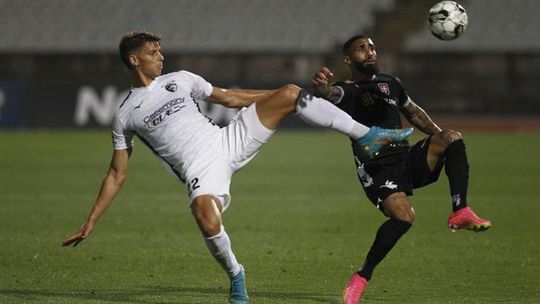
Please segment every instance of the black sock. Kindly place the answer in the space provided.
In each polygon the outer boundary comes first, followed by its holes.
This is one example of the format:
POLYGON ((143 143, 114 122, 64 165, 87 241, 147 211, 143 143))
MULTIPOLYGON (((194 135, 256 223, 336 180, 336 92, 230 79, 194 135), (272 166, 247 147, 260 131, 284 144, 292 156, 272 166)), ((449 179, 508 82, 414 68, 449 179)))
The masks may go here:
POLYGON ((447 148, 445 152, 445 156, 446 160, 445 169, 450 185, 450 190, 452 198, 452 208, 454 212, 467 206, 467 194, 469 174, 469 168, 464 141, 460 139, 451 143, 447 148))
POLYGON ((370 279, 375 268, 383 259, 394 246, 401 236, 406 233, 411 226, 410 223, 397 219, 391 218, 391 219, 383 223, 379 228, 377 232, 376 237, 371 247, 361 268, 357 273, 368 280, 370 279))

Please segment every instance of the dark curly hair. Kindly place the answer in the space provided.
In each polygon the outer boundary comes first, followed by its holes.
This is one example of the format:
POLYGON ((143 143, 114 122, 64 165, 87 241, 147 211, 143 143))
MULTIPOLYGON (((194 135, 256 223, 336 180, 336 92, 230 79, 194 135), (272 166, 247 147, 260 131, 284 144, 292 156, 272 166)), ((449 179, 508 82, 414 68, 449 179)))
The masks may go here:
POLYGON ((360 34, 358 34, 348 39, 343 45, 342 49, 342 53, 345 55, 348 53, 349 49, 354 42, 359 39, 362 39, 369 38, 368 36, 360 34))

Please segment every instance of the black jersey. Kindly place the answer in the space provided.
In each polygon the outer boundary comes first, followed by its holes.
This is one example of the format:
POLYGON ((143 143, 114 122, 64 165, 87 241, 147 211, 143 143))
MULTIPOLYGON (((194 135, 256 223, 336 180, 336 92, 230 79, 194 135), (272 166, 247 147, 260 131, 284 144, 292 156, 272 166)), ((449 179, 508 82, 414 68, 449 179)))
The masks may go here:
POLYGON ((404 106, 408 103, 409 98, 401 83, 397 78, 384 74, 377 74, 374 80, 352 82, 354 81, 338 82, 333 85, 342 88, 344 93, 340 101, 336 105, 353 117, 356 121, 369 127, 376 126, 388 129, 397 129, 402 128, 401 120, 399 112, 399 108, 404 106))
MULTIPOLYGON (((367 81, 355 81, 338 82, 332 85, 340 87, 343 91, 342 98, 336 104, 338 107, 352 116, 354 120, 369 127, 375 126, 388 129, 398 129, 402 128, 400 113, 400 107, 405 107, 409 102, 409 97, 400 81, 396 78, 385 74, 377 74, 373 80, 367 81)), ((387 161, 389 157, 401 154, 408 153, 409 145, 407 140, 400 143, 389 144, 381 148, 379 153, 373 160, 362 159, 362 161, 368 161, 372 163, 383 163, 387 161)), ((361 154, 356 153, 358 158, 361 154)))

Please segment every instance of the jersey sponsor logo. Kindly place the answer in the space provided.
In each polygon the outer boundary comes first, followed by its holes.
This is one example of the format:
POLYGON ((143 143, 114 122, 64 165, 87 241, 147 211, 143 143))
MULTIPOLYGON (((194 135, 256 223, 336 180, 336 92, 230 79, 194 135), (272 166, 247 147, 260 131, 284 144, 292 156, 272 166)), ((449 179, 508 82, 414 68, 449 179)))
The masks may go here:
POLYGON ((173 81, 169 83, 168 82, 165 86, 165 89, 170 92, 176 92, 177 88, 177 84, 173 81))
POLYGON ((383 93, 387 95, 390 95, 390 91, 389 87, 387 83, 378 83, 379 90, 383 93))
POLYGON ((398 186, 392 181, 388 180, 384 183, 386 184, 381 185, 380 188, 397 189, 398 186))
POLYGON ((185 100, 182 96, 181 98, 177 98, 169 101, 164 105, 157 110, 152 114, 144 118, 143 121, 147 127, 151 129, 154 128, 160 124, 173 114, 176 113, 185 106, 184 101, 185 100))
POLYGON ((397 106, 397 100, 390 98, 384 98, 384 101, 389 104, 395 106, 397 106))

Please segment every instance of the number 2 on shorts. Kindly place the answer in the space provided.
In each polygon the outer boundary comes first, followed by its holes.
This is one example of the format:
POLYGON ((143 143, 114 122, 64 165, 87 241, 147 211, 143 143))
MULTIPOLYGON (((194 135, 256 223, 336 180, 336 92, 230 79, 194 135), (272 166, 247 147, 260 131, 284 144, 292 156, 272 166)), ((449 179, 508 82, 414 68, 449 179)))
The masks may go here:
POLYGON ((198 184, 199 180, 198 178, 193 178, 192 180, 187 183, 188 191, 188 195, 192 195, 190 194, 196 189, 200 188, 200 185, 198 184))

